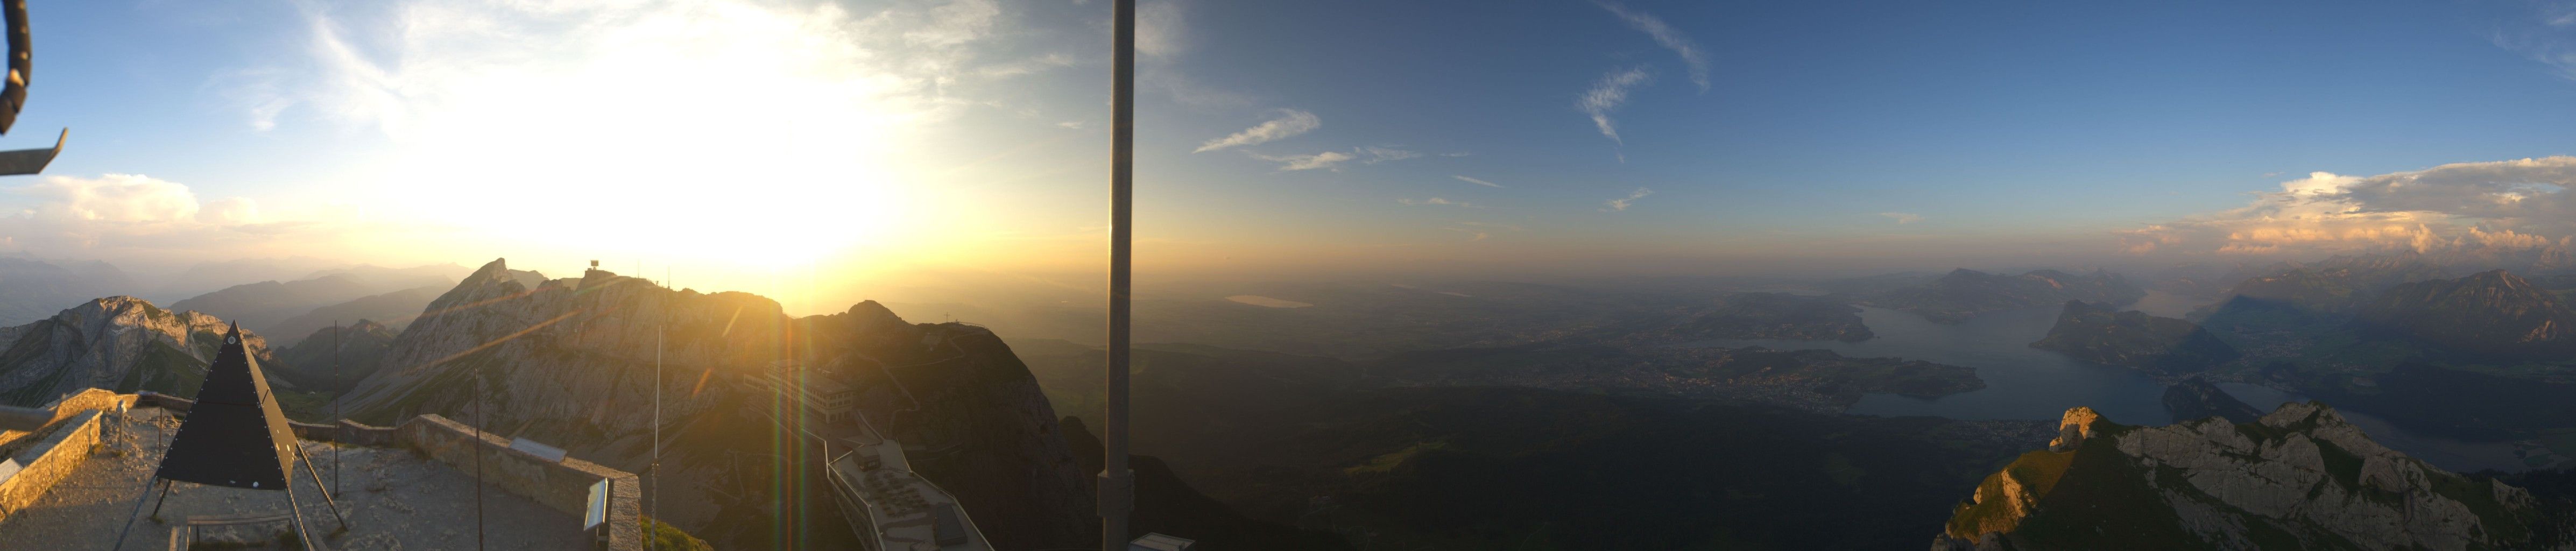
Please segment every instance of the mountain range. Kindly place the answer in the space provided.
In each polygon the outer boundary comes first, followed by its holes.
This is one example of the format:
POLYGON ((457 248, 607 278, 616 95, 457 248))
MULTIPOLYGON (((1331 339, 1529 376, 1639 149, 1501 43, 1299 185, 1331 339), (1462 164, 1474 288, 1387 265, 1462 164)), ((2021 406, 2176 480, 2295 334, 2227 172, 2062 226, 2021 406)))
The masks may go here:
POLYGON ((2374 332, 2407 338, 2456 351, 2512 358, 2559 358, 2576 351, 2576 312, 2561 302, 2558 296, 2504 270, 2493 270, 2455 279, 2438 279, 2396 285, 2360 309, 2354 322, 2374 332))
POLYGON ((288 281, 264 281, 233 286, 171 303, 173 309, 204 312, 272 334, 300 337, 317 328, 328 326, 329 319, 316 316, 354 315, 400 321, 418 313, 424 303, 411 303, 411 297, 427 296, 439 289, 451 287, 465 270, 451 264, 398 269, 369 266, 316 272, 307 278, 288 281), (329 306, 332 311, 316 311, 329 306))
POLYGON ((1956 324, 1981 314, 2007 310, 2058 305, 2070 300, 2127 305, 2147 295, 2145 291, 2118 275, 2103 270, 2084 275, 2075 275, 2053 270, 2037 270, 2018 275, 2001 275, 1960 268, 1925 284, 1893 289, 1862 298, 1865 304, 1912 312, 1938 323, 1956 324))
POLYGON ((95 261, 62 266, 39 260, 0 257, 0 326, 13 326, 51 317, 65 308, 97 298, 126 294, 133 285, 131 279, 122 271, 111 265, 95 261))

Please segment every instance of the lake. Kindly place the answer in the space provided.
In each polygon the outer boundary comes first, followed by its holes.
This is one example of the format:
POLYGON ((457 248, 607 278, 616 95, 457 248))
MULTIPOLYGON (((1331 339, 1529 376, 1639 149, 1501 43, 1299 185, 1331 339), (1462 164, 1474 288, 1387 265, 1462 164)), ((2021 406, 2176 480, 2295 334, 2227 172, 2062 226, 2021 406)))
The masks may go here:
MULTIPOLYGON (((1849 357, 1899 357, 1974 368, 1988 388, 1935 398, 1882 394, 1865 395, 1848 413, 1889 416, 1932 416, 1971 420, 2004 419, 2058 419, 2068 408, 2087 405, 2116 423, 2150 425, 2169 424, 2173 420, 2161 403, 2164 385, 2131 368, 2090 363, 2027 346, 2045 336, 2061 309, 2053 307, 2012 310, 1979 316, 1959 325, 1936 324, 1912 313, 1862 306, 1861 318, 1876 337, 1860 342, 1789 340, 1723 340, 1694 342, 1691 346, 1760 346, 1780 350, 1828 349, 1849 357)), ((2452 471, 2525 469, 2507 442, 2469 442, 2408 432, 2361 411, 2337 410, 2382 444, 2452 471)), ((2284 402, 2306 400, 2304 396, 2256 385, 2221 383, 2220 388, 2266 412, 2284 402)), ((2189 308, 2175 299, 2157 301, 2156 315, 2189 308)))

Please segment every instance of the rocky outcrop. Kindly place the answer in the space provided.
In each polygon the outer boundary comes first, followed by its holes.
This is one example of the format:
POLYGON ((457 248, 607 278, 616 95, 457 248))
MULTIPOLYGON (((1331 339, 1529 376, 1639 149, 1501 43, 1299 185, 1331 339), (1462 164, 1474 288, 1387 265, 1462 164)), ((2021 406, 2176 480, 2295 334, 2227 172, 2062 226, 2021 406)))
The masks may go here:
POLYGON ((2180 383, 2168 386, 2162 397, 2162 403, 2175 420, 2199 419, 2209 417, 2220 417, 2234 423, 2253 423, 2263 415, 2261 411, 2235 398, 2205 379, 2198 377, 2192 377, 2180 383))
POLYGON ((2376 333, 2400 336, 2461 352, 2523 358, 2553 357, 2576 350, 2576 312, 2558 300, 2556 295, 2506 271, 2494 270, 2456 279, 2422 281, 2393 287, 2361 309, 2354 323, 2376 333))
POLYGON ((2129 366, 2156 373, 2197 372, 2237 358, 2241 355, 2232 347, 2189 321, 2152 316, 2138 311, 2120 311, 2108 305, 2069 300, 2046 337, 2029 345, 2036 348, 2058 351, 2076 359, 2098 363, 2129 366))
POLYGON ((2424 549, 2447 550, 2520 548, 2531 542, 2538 506, 2526 491, 2491 480, 2457 475, 2380 446, 2329 407, 2312 402, 2287 404, 2252 423, 2232 423, 2220 418, 2203 418, 2160 427, 2120 426, 2083 407, 2070 410, 2063 421, 2064 436, 2048 450, 2030 452, 1984 481, 1968 502, 1960 504, 1933 549, 2424 549))
POLYGON ((2072 300, 2126 304, 2145 296, 2145 291, 2116 274, 2100 271, 2085 275, 2075 275, 2053 270, 2038 270, 2015 276, 1987 273, 1962 268, 1924 285, 1896 289, 1868 297, 1867 304, 1912 312, 1938 323, 1957 324, 1984 313, 2052 305, 2072 300))
POLYGON ((665 425, 660 516, 727 549, 786 546, 775 527, 809 515, 834 515, 826 497, 806 495, 789 478, 823 450, 794 447, 818 434, 855 431, 861 421, 828 422, 802 415, 793 396, 774 392, 763 375, 785 362, 819 369, 815 377, 845 381, 856 391, 858 408, 873 427, 907 444, 915 470, 954 493, 998 549, 1074 546, 1088 540, 1094 516, 1084 489, 1090 475, 1076 470, 1049 405, 1024 366, 988 330, 959 324, 913 325, 870 301, 836 315, 790 318, 770 299, 744 293, 666 289, 644 280, 592 269, 581 277, 548 280, 495 259, 443 294, 387 346, 376 371, 353 386, 341 404, 361 421, 380 422, 433 412, 566 448, 575 456, 639 473, 649 464, 657 382, 665 425))
MULTIPOLYGON (((226 321, 194 311, 174 312, 126 295, 93 300, 32 323, 0 329, 0 405, 32 406, 92 387, 127 393, 142 390, 192 396, 227 329, 226 321)), ((243 338, 254 356, 263 363, 272 360, 264 338, 246 331, 243 338)))

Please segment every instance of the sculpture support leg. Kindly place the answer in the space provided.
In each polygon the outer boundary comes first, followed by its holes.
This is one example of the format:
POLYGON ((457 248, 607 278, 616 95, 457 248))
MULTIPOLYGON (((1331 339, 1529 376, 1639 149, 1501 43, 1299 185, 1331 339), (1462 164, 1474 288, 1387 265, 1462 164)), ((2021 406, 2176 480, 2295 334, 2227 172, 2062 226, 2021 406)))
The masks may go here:
POLYGON ((306 454, 298 444, 297 449, 299 457, 310 477, 316 485, 317 489, 325 497, 326 503, 338 521, 343 532, 347 529, 345 516, 336 507, 336 503, 328 488, 324 486, 307 453, 306 454))
POLYGON ((290 485, 286 489, 285 493, 290 504, 290 516, 297 535, 306 551, 319 551, 319 542, 313 539, 302 518, 300 506, 294 494, 290 485))
MULTIPOLYGON (((109 550, 114 551, 121 549, 122 543, 130 532, 131 527, 137 517, 141 515, 143 502, 150 499, 152 495, 151 482, 163 482, 164 486, 163 496, 166 500, 167 482, 155 479, 147 482, 144 492, 139 496, 133 512, 129 514, 129 519, 120 530, 118 539, 109 550)), ((157 518, 158 505, 156 505, 154 514, 157 518)))
MULTIPOLYGON (((163 488, 161 494, 161 498, 155 502, 151 516, 156 522, 160 520, 158 513, 162 506, 166 501, 167 496, 176 481, 162 480, 163 488)), ((147 486, 147 493, 149 492, 147 486)))

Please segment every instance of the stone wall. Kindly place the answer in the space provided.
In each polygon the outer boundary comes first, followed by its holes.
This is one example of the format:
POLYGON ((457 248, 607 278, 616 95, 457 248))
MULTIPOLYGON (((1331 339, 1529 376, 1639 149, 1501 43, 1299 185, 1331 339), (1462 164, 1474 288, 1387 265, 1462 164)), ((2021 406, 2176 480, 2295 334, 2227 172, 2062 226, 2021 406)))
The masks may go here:
MULTIPOLYGON (((129 404, 135 397, 131 395, 120 395, 110 391, 92 388, 79 393, 68 395, 40 409, 53 410, 52 422, 56 423, 85 412, 116 408, 121 404, 129 404)), ((0 430, 0 454, 4 454, 19 447, 19 441, 37 431, 0 430)))
MULTIPOLYGON (((316 424, 290 420, 290 429, 298 439, 377 447, 394 446, 396 429, 371 426, 344 419, 335 424, 316 424)), ((123 396, 139 405, 161 408, 186 413, 193 405, 193 401, 164 394, 145 393, 139 396, 123 396)), ((90 392, 105 392, 94 389, 90 392)))
POLYGON ((494 486, 578 518, 585 516, 589 487, 603 479, 611 480, 610 517, 610 549, 619 551, 643 549, 638 476, 568 456, 560 463, 509 448, 509 441, 487 431, 479 432, 466 425, 434 414, 417 416, 392 429, 394 441, 469 474, 476 471, 478 450, 481 455, 480 475, 494 486))
POLYGON ((50 433, 11 457, 23 467, 15 475, 0 483, 0 519, 32 504, 89 459, 98 442, 101 412, 94 410, 81 410, 71 418, 57 423, 50 433))
MULTIPOLYGON (((611 479, 609 549, 613 551, 641 551, 643 541, 638 475, 569 457, 558 463, 507 447, 509 441, 487 431, 479 434, 467 425, 434 414, 416 416, 393 428, 375 427, 344 419, 335 424, 316 424, 290 421, 290 428, 298 439, 377 447, 406 446, 462 472, 474 473, 476 443, 480 442, 482 476, 498 489, 516 494, 579 519, 586 514, 589 487, 602 479, 611 479)), ((194 404, 189 400, 169 395, 147 394, 135 398, 137 404, 185 412, 194 404)))

